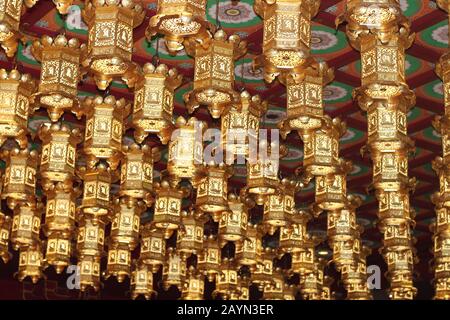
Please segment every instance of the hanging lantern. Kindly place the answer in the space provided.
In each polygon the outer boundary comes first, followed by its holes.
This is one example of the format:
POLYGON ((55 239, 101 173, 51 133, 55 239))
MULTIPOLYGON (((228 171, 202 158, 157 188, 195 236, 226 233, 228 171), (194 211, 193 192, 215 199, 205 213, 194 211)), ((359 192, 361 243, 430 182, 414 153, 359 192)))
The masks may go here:
POLYGON ((263 223, 266 227, 270 235, 273 235, 279 227, 286 226, 291 223, 291 218, 294 213, 295 205, 294 193, 295 194, 297 187, 297 182, 286 179, 282 179, 280 186, 280 191, 274 194, 268 195, 266 202, 265 200, 264 208, 263 223))
POLYGON ((438 197, 435 201, 439 202, 439 204, 445 207, 450 207, 450 172, 446 163, 443 158, 438 157, 433 161, 432 166, 439 178, 439 182, 440 188, 438 195, 438 197))
POLYGON ((154 159, 157 155, 158 151, 157 149, 151 149, 146 145, 142 146, 142 147, 136 144, 132 144, 131 146, 125 146, 122 148, 123 156, 121 163, 121 172, 120 189, 119 194, 122 196, 128 196, 137 199, 144 199, 149 205, 151 198, 151 194, 153 190, 153 169, 154 159))
POLYGON ((238 98, 238 94, 234 90, 235 68, 234 61, 238 59, 245 54, 247 50, 245 41, 242 41, 238 35, 231 35, 229 38, 226 33, 220 29, 214 35, 208 47, 204 47, 201 43, 197 43, 188 49, 188 54, 195 57, 195 66, 193 90, 184 95, 184 99, 189 112, 191 113, 202 104, 207 106, 213 118, 218 120, 231 103, 236 102, 238 98))
POLYGON ((342 209, 347 203, 347 185, 346 181, 347 175, 353 168, 352 162, 341 162, 341 166, 335 171, 337 172, 324 176, 316 176, 315 191, 315 202, 320 209, 330 211, 342 209))
POLYGON ((23 36, 20 30, 21 15, 26 11, 23 9, 33 7, 37 0, 2 0, 0 3, 0 45, 4 50, 8 58, 12 58, 16 53, 18 46, 19 40, 22 40, 23 36))
POLYGON ((101 272, 100 262, 101 258, 95 254, 94 256, 88 255, 83 255, 79 260, 77 266, 79 273, 79 277, 80 291, 84 292, 88 290, 88 288, 93 288, 96 292, 99 291, 101 283, 100 282, 100 270, 101 272))
POLYGON ((183 211, 181 214, 181 223, 183 228, 177 232, 177 251, 179 252, 183 259, 185 259, 193 254, 197 255, 202 251, 203 245, 204 220, 197 212, 193 211, 183 211))
POLYGON ((95 167, 86 169, 85 167, 80 168, 78 174, 84 182, 83 188, 84 186, 83 196, 81 204, 78 208, 85 214, 91 215, 93 217, 100 217, 98 218, 106 217, 111 214, 111 204, 110 193, 111 185, 116 179, 116 178, 112 169, 101 163, 95 167))
POLYGON ((412 211, 410 210, 409 195, 408 190, 403 189, 398 191, 393 192, 377 191, 376 195, 378 199, 379 203, 379 208, 378 215, 380 220, 391 219, 413 220, 412 211))
POLYGON ((93 257, 97 257, 100 259, 103 253, 105 242, 105 224, 102 220, 96 219, 82 218, 79 222, 77 240, 77 252, 80 259, 84 260, 81 258, 90 256, 93 257))
POLYGON ((86 160, 89 167, 93 166, 101 159, 105 159, 113 171, 117 168, 121 157, 122 141, 122 137, 125 130, 124 121, 129 114, 130 108, 130 104, 123 99, 116 100, 115 96, 108 96, 104 98, 100 96, 88 97, 83 101, 81 108, 76 115, 80 118, 83 113, 86 117, 86 123, 84 147, 84 152, 86 155, 86 160))
POLYGON ((268 105, 267 101, 261 101, 261 98, 257 95, 252 97, 246 90, 240 94, 239 102, 232 105, 232 107, 222 114, 221 119, 222 148, 225 150, 226 154, 227 163, 233 162, 236 156, 241 156, 250 157, 251 143, 257 143, 259 135, 260 125, 260 119, 267 110, 268 105))
POLYGON ((327 234, 331 244, 338 242, 343 242, 351 240, 355 238, 359 235, 360 229, 357 224, 356 220, 356 216, 355 209, 349 206, 348 207, 335 211, 328 212, 327 219, 327 234))
POLYGON ((179 228, 181 221, 181 206, 183 197, 186 195, 184 191, 176 186, 176 185, 165 180, 161 181, 163 182, 155 184, 155 191, 156 195, 153 222, 156 227, 165 231, 165 236, 167 240, 175 229, 179 228))
POLYGON ((5 264, 10 260, 12 256, 8 249, 9 245, 10 235, 11 233, 12 219, 8 216, 1 212, 0 213, 0 257, 3 261, 5 264))
POLYGON ((322 125, 322 120, 324 113, 323 100, 323 92, 325 85, 331 82, 334 77, 334 72, 323 61, 312 65, 305 70, 304 77, 299 83, 291 78, 286 79, 287 101, 287 116, 285 120, 279 124, 282 136, 286 137, 291 130, 297 130, 301 135, 311 130, 319 129, 322 125))
POLYGON ((400 190, 410 185, 408 175, 408 150, 402 149, 394 152, 390 151, 386 152, 381 151, 372 153, 372 158, 374 163, 373 168, 373 180, 374 188, 392 192, 400 190))
POLYGON ((40 171, 42 179, 42 186, 45 190, 49 188, 51 183, 62 182, 71 186, 74 177, 76 158, 76 150, 77 146, 82 140, 80 132, 78 129, 71 130, 68 126, 64 125, 45 123, 40 128, 38 133, 39 137, 42 141, 42 148, 40 166, 40 171))
POLYGON ((167 291, 172 285, 178 287, 176 288, 181 288, 186 278, 186 262, 176 252, 173 248, 169 248, 165 263, 163 267, 163 288, 167 291))
POLYGON ((46 260, 48 264, 54 266, 57 273, 61 273, 65 267, 69 265, 72 251, 71 247, 75 229, 76 215, 76 200, 80 193, 79 188, 75 189, 62 183, 52 184, 46 192, 46 203, 45 224, 42 229, 48 238, 46 250, 46 260))
POLYGON ((238 286, 239 278, 235 262, 233 259, 224 258, 221 264, 220 273, 216 277, 216 288, 213 293, 213 297, 218 296, 223 300, 227 300, 231 299, 231 296, 238 293, 238 286))
POLYGON ((305 242, 309 240, 309 235, 307 231, 307 226, 308 222, 313 218, 310 212, 305 210, 294 210, 291 219, 291 224, 289 224, 280 228, 279 243, 279 248, 281 252, 286 253, 290 253, 295 254, 299 253, 303 251, 305 242))
POLYGON ((264 66, 265 80, 270 83, 281 73, 301 73, 304 66, 310 58, 311 40, 311 20, 318 12, 320 3, 316 1, 312 1, 308 0, 304 1, 282 0, 271 1, 263 0, 256 0, 254 6, 255 12, 264 20, 264 32, 262 45, 263 53, 255 62, 257 66, 264 66))
POLYGON ((206 123, 199 121, 195 118, 191 118, 187 121, 180 116, 175 123, 177 128, 172 135, 169 145, 169 151, 167 169, 170 175, 175 179, 193 179, 197 174, 198 170, 203 163, 203 134, 207 127, 206 123))
POLYGON ((146 35, 149 41, 158 33, 164 35, 166 46, 168 50, 171 54, 175 54, 185 48, 183 43, 186 38, 192 38, 196 41, 207 46, 210 40, 207 30, 213 26, 205 19, 207 0, 158 0, 157 13, 151 17, 148 28, 146 30, 146 35))
POLYGON ((146 300, 151 300, 152 296, 156 295, 156 291, 153 288, 153 274, 151 269, 147 265, 143 263, 137 262, 135 269, 132 273, 130 284, 131 284, 131 297, 134 301, 138 296, 144 296, 146 300))
POLYGON ((203 250, 199 254, 197 258, 197 266, 198 270, 206 276, 209 282, 213 282, 215 278, 220 272, 221 250, 219 244, 216 238, 212 235, 204 239, 203 250))
POLYGON ((173 129, 173 123, 174 91, 182 84, 182 76, 178 74, 177 69, 169 69, 166 65, 162 64, 155 66, 150 63, 146 63, 143 67, 143 74, 140 78, 135 87, 135 94, 133 108, 133 125, 135 128, 134 138, 138 143, 142 143, 147 136, 152 133, 157 134, 163 144, 167 144, 173 129))
POLYGON ((328 117, 324 117, 323 125, 320 129, 303 134, 302 139, 304 143, 304 161, 303 165, 306 169, 307 175, 320 176, 335 173, 339 163, 339 140, 347 130, 344 122, 341 122, 339 118, 336 118, 332 120, 328 117))
POLYGON ((300 291, 302 295, 303 300, 321 300, 324 295, 327 296, 329 295, 328 288, 324 293, 324 275, 323 271, 324 265, 325 260, 319 259, 314 262, 314 270, 311 272, 300 277, 300 291))
POLYGON ((14 250, 18 250, 20 248, 30 247, 40 242, 40 233, 42 210, 42 205, 34 203, 30 205, 22 205, 14 207, 14 213, 11 230, 11 243, 14 250))
POLYGON ((409 220, 391 219, 386 219, 381 222, 380 230, 384 235, 383 242, 384 248, 396 248, 397 251, 400 248, 409 248, 413 246, 412 236, 410 226, 411 228, 411 223, 409 220))
POLYGON ((256 266, 261 260, 262 252, 263 248, 262 243, 262 233, 258 226, 249 223, 247 227, 244 239, 240 242, 236 242, 235 256, 237 261, 239 265, 244 266, 249 266, 250 270, 255 270, 256 266))
POLYGON ((247 229, 248 219, 248 206, 237 196, 233 194, 229 194, 228 199, 228 204, 229 210, 222 212, 220 221, 219 222, 219 229, 218 233, 222 244, 224 244, 228 241, 236 242, 240 241, 244 238, 247 229))
POLYGON ((164 233, 160 230, 154 228, 151 224, 148 223, 141 227, 141 236, 140 257, 140 261, 145 265, 150 267, 150 272, 157 273, 160 268, 164 263, 166 255, 166 248, 165 244, 164 233))
POLYGON ((109 246, 107 262, 107 268, 104 274, 106 280, 107 279, 112 276, 117 278, 118 283, 122 283, 125 279, 125 278, 130 276, 131 262, 131 252, 126 246, 119 243, 114 243, 109 246))
POLYGON ((343 265, 351 264, 358 259, 361 254, 361 242, 359 238, 348 239, 350 240, 340 241, 333 241, 333 260, 338 266, 338 268, 343 265))
POLYGON ((238 282, 237 291, 233 293, 231 293, 230 298, 230 300, 243 300, 247 301, 250 300, 249 280, 248 278, 240 276, 238 279, 238 282))
POLYGON ((304 242, 302 246, 302 250, 292 253, 292 261, 291 263, 293 272, 301 275, 299 276, 304 276, 314 271, 315 267, 315 263, 316 255, 314 247, 315 247, 315 243, 314 239, 310 239, 310 237, 307 237, 304 242))
POLYGON ((31 50, 32 54, 41 64, 41 74, 38 93, 36 95, 41 106, 45 107, 52 122, 59 121, 65 110, 69 110, 78 104, 77 93, 77 86, 84 73, 84 69, 80 69, 80 63, 85 60, 87 52, 87 48, 85 44, 81 44, 77 38, 67 39, 65 35, 59 35, 54 38, 45 35, 39 40, 34 41, 31 50))
POLYGON ((257 285, 260 291, 264 291, 264 288, 268 285, 270 285, 273 279, 273 272, 274 268, 273 264, 273 260, 275 257, 275 250, 270 248, 265 247, 267 248, 263 248, 261 260, 256 266, 256 270, 252 273, 251 278, 251 282, 257 285))
POLYGON ((217 213, 226 210, 228 207, 227 199, 228 189, 228 179, 232 174, 232 169, 223 163, 217 164, 213 162, 211 163, 205 164, 199 174, 200 178, 198 179, 196 201, 196 205, 201 211, 211 213, 217 213))
POLYGON ((204 300, 204 281, 202 275, 195 273, 195 269, 190 269, 187 276, 186 281, 185 281, 181 290, 181 299, 186 300, 204 300))
POLYGON ((133 48, 133 29, 137 27, 142 23, 145 16, 145 12, 142 6, 134 1, 124 0, 102 1, 97 1, 87 0, 83 9, 82 13, 84 20, 88 26, 88 56, 83 65, 88 66, 95 79, 97 86, 100 90, 105 90, 110 84, 112 80, 121 79, 126 82, 129 87, 133 87, 137 79, 136 65, 131 60, 133 48))
MULTIPOLYGON (((21 148, 26 148, 28 141, 27 135, 28 133, 28 118, 35 110, 35 106, 31 102, 31 97, 38 87, 36 83, 29 74, 22 74, 15 70, 8 71, 4 69, 0 69, 0 147, 9 138, 15 139, 21 148)), ((0 44, 1 42, 1 30, 0 32, 0 44)), ((0 2, 1 9, 1 1, 0 2)))
POLYGON ((69 9, 72 5, 74 1, 75 0, 53 0, 53 2, 55 5, 57 10, 61 15, 65 15, 69 13, 69 9))
POLYGON ((287 296, 288 299, 285 299, 285 286, 289 285, 285 284, 283 274, 281 273, 281 269, 278 268, 274 270, 272 278, 272 282, 266 285, 263 290, 263 300, 295 300, 287 296))
POLYGON ((40 242, 38 242, 32 246, 28 246, 20 249, 19 258, 19 265, 17 275, 18 280, 21 281, 28 277, 30 278, 33 284, 35 284, 40 280, 38 279, 44 278, 43 270, 44 268, 44 262, 43 255, 41 249, 40 242))

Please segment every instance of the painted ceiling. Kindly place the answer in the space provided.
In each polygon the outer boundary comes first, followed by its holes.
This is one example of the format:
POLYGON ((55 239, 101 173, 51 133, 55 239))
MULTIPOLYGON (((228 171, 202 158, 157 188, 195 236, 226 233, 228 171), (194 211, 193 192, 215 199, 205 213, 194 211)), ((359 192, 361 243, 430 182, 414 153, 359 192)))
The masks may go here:
MULTIPOLYGON (((400 0, 403 11, 412 21, 412 30, 417 34, 414 44, 407 52, 407 82, 417 95, 417 104, 409 114, 409 134, 416 144, 416 152, 410 159, 410 177, 415 177, 418 181, 415 193, 411 197, 411 204, 416 212, 416 222, 415 235, 418 239, 416 246, 420 261, 417 270, 425 282, 417 285, 430 289, 429 284, 433 276, 428 267, 431 256, 432 235, 429 229, 435 214, 430 197, 438 188, 438 180, 431 166, 431 161, 441 153, 441 138, 431 125, 433 118, 444 111, 442 84, 434 70, 435 64, 448 47, 448 25, 447 14, 438 9, 434 0, 400 0)), ((366 228, 363 237, 366 244, 375 250, 369 258, 372 262, 383 263, 377 252, 381 238, 376 223, 377 203, 369 187, 372 179, 370 158, 361 155, 360 150, 366 143, 366 116, 352 99, 352 90, 360 85, 360 54, 349 46, 343 25, 336 30, 335 19, 344 9, 345 1, 333 0, 322 0, 320 12, 314 19, 312 34, 313 54, 320 60, 326 61, 335 71, 335 80, 325 88, 325 108, 328 115, 346 120, 348 132, 341 140, 341 156, 353 161, 354 169, 348 178, 348 191, 364 198, 364 203, 357 213, 360 224, 366 228)), ((253 0, 241 0, 237 2, 219 0, 219 16, 220 24, 228 34, 237 33, 248 42, 249 52, 236 63, 236 84, 239 89, 245 87, 251 94, 258 94, 269 102, 270 107, 263 119, 263 127, 272 128, 284 117, 286 100, 285 88, 279 84, 265 84, 260 70, 252 71, 251 64, 253 58, 261 52, 262 33, 262 21, 253 10, 253 0)), ((16 60, 9 60, 0 52, 0 68, 11 68, 16 64, 20 70, 39 78, 40 65, 33 57, 30 50, 31 39, 45 34, 54 36, 65 30, 66 35, 87 42, 87 26, 82 22, 81 13, 82 1, 76 1, 66 17, 59 16, 51 0, 40 0, 36 6, 26 12, 22 19, 22 28, 30 37, 30 41, 20 46, 16 60)), ((168 54, 161 39, 154 39, 150 44, 146 39, 144 33, 150 17, 155 14, 157 0, 143 1, 147 12, 145 22, 134 31, 134 49, 133 60, 141 65, 151 60, 157 49, 162 63, 175 67, 184 76, 183 84, 176 92, 175 116, 188 116, 182 97, 183 93, 191 89, 193 74, 193 59, 183 51, 172 57, 168 54)), ((290 153, 282 160, 281 168, 283 175, 290 175, 303 161, 302 142, 296 134, 291 134, 286 141, 290 153)), ((297 195, 297 205, 305 206, 314 200, 314 184, 310 185, 297 195)), ((114 82, 110 89, 110 94, 131 99, 133 95, 122 82, 114 82)), ((237 167, 231 182, 232 188, 240 188, 245 182, 245 166, 237 167)), ((79 86, 81 96, 98 94, 95 83, 86 78, 79 86)), ((31 130, 35 130, 47 119, 45 111, 40 110, 30 121, 31 130)), ((311 225, 311 229, 318 234, 325 233, 326 218, 323 214, 311 225)), ((208 122, 211 127, 218 126, 218 122, 210 117, 206 109, 201 108, 193 115, 208 122)), ((212 23, 216 23, 216 11, 217 1, 208 1, 207 16, 212 23)), ((80 125, 73 116, 67 115, 64 120, 75 126, 80 125)), ((163 152, 163 158, 156 168, 162 171, 167 154, 163 152)), ((124 143, 131 143, 132 139, 130 134, 124 143)))

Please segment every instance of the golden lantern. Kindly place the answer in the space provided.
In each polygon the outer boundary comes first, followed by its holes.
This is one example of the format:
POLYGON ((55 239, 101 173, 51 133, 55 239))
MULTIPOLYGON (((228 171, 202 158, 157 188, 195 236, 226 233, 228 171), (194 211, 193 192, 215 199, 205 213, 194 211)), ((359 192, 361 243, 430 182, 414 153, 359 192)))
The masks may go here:
POLYGON ((322 119, 324 114, 323 101, 323 89, 325 85, 331 82, 334 77, 334 72, 323 62, 314 64, 306 69, 302 79, 298 82, 290 78, 286 79, 287 101, 287 114, 286 119, 279 124, 282 136, 286 137, 291 130, 297 130, 301 135, 310 130, 314 130, 319 129, 322 125, 322 119))
POLYGON ((388 219, 392 219, 394 218, 404 220, 409 220, 413 219, 412 211, 410 209, 409 199, 409 195, 408 190, 403 189, 398 191, 392 192, 385 192, 381 190, 375 192, 379 202, 379 210, 378 215, 380 220, 388 219))
POLYGON ((80 69, 80 63, 86 58, 87 48, 85 44, 80 44, 79 40, 75 38, 68 40, 65 35, 59 35, 54 38, 45 35, 39 40, 34 41, 31 49, 32 53, 37 60, 41 62, 41 74, 37 96, 39 103, 47 109, 51 121, 55 122, 59 120, 63 114, 65 110, 69 110, 74 106, 78 104, 77 93, 77 86, 84 73, 84 69, 80 69))
POLYGON ((40 242, 40 233, 42 210, 42 206, 40 203, 37 204, 16 206, 14 209, 14 214, 12 222, 11 233, 10 237, 12 246, 15 251, 21 248, 30 247, 35 245, 40 242))
POLYGON ((136 65, 131 60, 133 48, 133 29, 137 27, 142 23, 145 16, 145 12, 142 6, 134 1, 124 0, 98 1, 86 0, 82 13, 84 20, 88 26, 89 31, 88 44, 88 57, 82 64, 87 66, 95 79, 97 86, 100 90, 105 90, 114 79, 122 79, 129 87, 133 87, 137 79, 136 65))
POLYGON ((133 118, 132 122, 135 129, 134 135, 135 139, 138 143, 142 143, 149 134, 157 134, 163 144, 167 144, 173 129, 173 122, 172 118, 174 103, 174 90, 180 86, 182 81, 182 76, 178 74, 177 69, 169 69, 166 65, 162 64, 155 66, 150 63, 146 63, 143 67, 143 73, 136 85, 134 91, 133 118))
POLYGON ((272 82, 278 75, 286 73, 301 73, 304 66, 310 58, 311 40, 311 20, 318 12, 320 3, 316 1, 306 0, 301 1, 287 0, 278 0, 274 1, 262 0, 256 0, 254 6, 255 12, 264 19, 264 32, 262 45, 263 53, 256 61, 256 66, 264 66, 265 78, 266 82, 272 82))
POLYGON ((303 165, 306 169, 306 175, 309 176, 311 175, 316 176, 327 175, 336 172, 339 164, 339 140, 347 130, 345 123, 338 118, 332 119, 326 116, 323 119, 323 124, 321 128, 314 131, 309 131, 301 136, 304 143, 304 161, 303 165))
POLYGON ((79 222, 77 238, 77 249, 78 257, 82 260, 83 257, 97 257, 100 259, 103 252, 104 247, 105 243, 105 223, 99 219, 82 218, 79 222))
POLYGON ((198 170, 203 163, 203 133, 206 128, 206 123, 199 121, 195 118, 190 118, 187 122, 184 118, 179 117, 176 122, 176 128, 169 144, 169 151, 167 169, 172 178, 176 180, 185 178, 190 179, 194 178, 197 174, 198 170))
POLYGON ((446 207, 450 207, 450 172, 447 163, 442 158, 438 157, 432 163, 433 168, 436 172, 439 178, 440 189, 438 194, 438 198, 434 200, 440 203, 440 205, 446 207))
POLYGON ((31 246, 24 247, 20 249, 19 258, 19 264, 18 268, 17 277, 19 281, 23 281, 25 278, 30 277, 33 284, 37 284, 38 280, 44 277, 43 271, 44 267, 44 263, 43 256, 41 249, 40 243, 39 242, 31 246))
POLYGON ((81 108, 76 112, 79 119, 83 113, 86 117, 86 123, 84 147, 84 152, 86 155, 86 160, 89 167, 93 166, 101 159, 105 159, 113 171, 117 168, 121 157, 122 141, 122 136, 125 130, 124 120, 129 114, 130 108, 130 104, 123 99, 116 100, 115 96, 108 96, 104 98, 100 96, 88 97, 83 101, 81 108))
POLYGON ((85 167, 80 168, 78 174, 82 179, 84 183, 83 188, 83 196, 81 204, 78 208, 83 214, 101 218, 109 216, 111 213, 111 203, 110 194, 111 184, 116 180, 115 173, 107 166, 101 163, 95 167, 86 169, 85 167))
POLYGON ((239 102, 232 105, 233 106, 223 113, 221 117, 221 125, 222 147, 226 154, 227 163, 234 162, 236 156, 243 156, 248 157, 250 154, 251 146, 252 142, 257 143, 259 135, 260 125, 260 119, 267 110, 268 105, 267 101, 261 101, 261 99, 258 95, 252 96, 246 91, 243 91, 240 95, 239 102))
POLYGON ((177 243, 176 247, 179 254, 185 259, 193 254, 197 255, 200 253, 203 247, 204 224, 204 220, 199 213, 193 210, 191 211, 181 211, 181 220, 182 228, 177 233, 177 243))
POLYGON ((280 157, 284 156, 287 150, 283 148, 277 149, 278 145, 272 144, 268 145, 263 142, 259 142, 259 150, 266 148, 267 154, 264 156, 259 156, 255 159, 250 159, 247 162, 247 182, 246 187, 249 194, 254 194, 256 203, 260 205, 264 204, 267 195, 274 194, 279 187, 280 182, 279 179, 279 165, 280 157))
POLYGON ((397 250, 400 248, 409 248, 413 246, 412 234, 411 227, 410 229, 412 223, 408 220, 394 219, 386 219, 381 222, 380 231, 384 234, 383 243, 385 248, 394 248, 397 250))
POLYGON ((28 133, 28 118, 35 111, 35 106, 30 102, 32 94, 36 91, 37 87, 36 83, 29 74, 21 74, 15 69, 8 72, 4 69, 0 69, 0 146, 9 138, 15 139, 21 148, 26 148, 28 141, 27 135, 28 133))
POLYGON ((281 269, 277 268, 274 272, 272 280, 272 283, 268 284, 264 287, 263 294, 263 300, 295 300, 295 288, 293 285, 289 285, 285 283, 284 276, 281 269))
POLYGON ((394 152, 390 151, 386 152, 382 151, 378 152, 378 151, 372 153, 373 165, 373 182, 374 186, 377 190, 392 191, 392 192, 400 190, 411 185, 408 176, 408 150, 402 149, 394 152))
POLYGON ((355 238, 342 241, 333 241, 333 260, 338 267, 339 270, 343 265, 347 265, 351 264, 359 258, 361 254, 361 241, 358 237, 353 237, 355 238))
POLYGON ((316 176, 315 180, 315 202, 320 209, 330 211, 342 209, 347 203, 347 184, 346 182, 347 174, 352 170, 353 166, 351 162, 342 161, 340 167, 335 171, 337 172, 324 176, 316 176))
POLYGON ((321 259, 314 261, 314 267, 313 271, 303 275, 301 275, 300 280, 300 290, 303 300, 321 300, 324 295, 329 297, 329 288, 326 288, 324 293, 324 275, 323 270, 325 262, 321 259))
POLYGON ((244 238, 247 229, 248 221, 248 208, 247 204, 242 201, 239 197, 233 194, 229 194, 228 199, 228 204, 229 210, 223 211, 219 223, 219 229, 218 233, 221 243, 224 244, 228 241, 236 242, 240 241, 244 238))
POLYGON ((53 0, 53 2, 55 5, 57 10, 61 15, 65 15, 69 13, 69 9, 72 5, 74 1, 75 0, 53 0))
POLYGON ((120 195, 131 197, 137 199, 143 199, 149 204, 151 199, 151 194, 153 190, 153 165, 155 157, 157 156, 158 150, 149 148, 146 144, 142 147, 136 144, 132 144, 131 146, 125 146, 122 148, 123 156, 121 163, 120 195))
POLYGON ((215 279, 216 287, 213 293, 213 297, 219 296, 222 300, 229 300, 234 295, 239 293, 238 289, 239 277, 235 261, 232 259, 224 258, 221 263, 220 272, 215 279))
POLYGON ((274 270, 273 261, 276 255, 276 253, 274 249, 267 247, 263 249, 260 262, 256 265, 256 269, 252 273, 251 278, 251 282, 257 285, 260 291, 264 291, 264 288, 268 285, 270 285, 273 279, 273 272, 274 270))
POLYGON ((134 301, 138 296, 144 296, 148 301, 154 295, 156 295, 156 291, 153 288, 153 274, 151 270, 147 265, 143 263, 137 262, 135 268, 132 272, 130 283, 131 291, 131 297, 134 301))
POLYGON ((329 239, 331 243, 348 241, 356 238, 360 233, 361 229, 358 225, 356 221, 356 216, 355 207, 349 204, 344 208, 339 210, 333 211, 328 212, 327 219, 327 234, 329 239))
POLYGON ((249 266, 250 270, 254 270, 261 259, 263 247, 262 244, 262 232, 258 226, 253 224, 249 223, 247 227, 244 239, 240 242, 236 243, 235 255, 237 263, 242 266, 249 266))
POLYGON ((0 3, 0 44, 6 53, 7 57, 12 58, 16 53, 18 46, 18 41, 22 40, 23 36, 20 30, 20 23, 21 17, 25 10, 23 9, 33 7, 37 0, 2 0, 0 3))
POLYGON ((249 280, 247 277, 239 276, 238 281, 237 291, 231 293, 230 298, 230 300, 246 300, 246 301, 250 300, 249 280))
POLYGON ((212 236, 205 237, 202 251, 199 254, 197 258, 197 267, 200 272, 205 275, 210 282, 214 281, 215 277, 220 273, 221 251, 219 244, 216 238, 212 236))
POLYGON ((303 276, 313 271, 315 267, 314 262, 315 264, 316 255, 314 247, 315 247, 315 242, 311 238, 307 237, 304 242, 303 247, 302 245, 302 250, 292 253, 292 264, 291 262, 293 272, 299 274, 303 276))
POLYGON ((14 149, 10 151, 3 151, 2 155, 6 162, 6 168, 3 182, 2 199, 7 199, 8 206, 12 209, 21 202, 29 203, 29 205, 35 201, 36 178, 36 172, 38 164, 38 154, 35 150, 31 151, 27 149, 20 150, 18 149, 14 149))
POLYGON ((176 252, 173 248, 169 248, 168 251, 165 264, 163 266, 163 287, 166 291, 172 286, 176 286, 177 288, 181 288, 186 278, 186 272, 187 274, 186 265, 186 261, 182 259, 182 257, 176 253, 176 252))
POLYGON ((181 289, 181 299, 186 300, 204 300, 204 280, 202 274, 197 274, 193 268, 191 267, 181 289))
POLYGON ((127 247, 127 246, 120 243, 115 242, 109 246, 107 262, 107 268, 104 274, 105 278, 107 279, 112 276, 116 277, 118 282, 121 283, 125 280, 125 278, 130 276, 131 262, 131 251, 127 247))
POLYGON ((297 183, 294 181, 286 179, 282 179, 280 186, 280 191, 276 193, 267 196, 264 206, 263 223, 266 227, 270 235, 273 235, 279 227, 284 227, 290 224, 293 213, 294 215, 295 203, 295 198, 294 196, 297 189, 297 183))
POLYGON ((80 131, 76 129, 71 130, 68 126, 64 125, 45 123, 40 128, 38 133, 39 137, 42 141, 42 148, 40 166, 40 171, 42 179, 42 185, 44 190, 48 189, 50 184, 58 182, 62 182, 71 186, 75 173, 76 153, 77 146, 82 140, 80 131))
POLYGON ((158 33, 164 35, 166 46, 168 50, 171 54, 175 54, 183 49, 185 39, 192 38, 206 46, 210 43, 208 30, 213 26, 205 19, 207 0, 158 0, 157 13, 150 19, 148 28, 146 30, 146 35, 149 40, 158 33))
POLYGON ((300 252, 304 252, 304 245, 309 239, 309 235, 307 231, 307 226, 308 222, 312 219, 311 213, 307 210, 294 210, 294 211, 291 217, 291 223, 287 225, 280 228, 279 239, 279 249, 281 253, 291 253, 294 255, 300 252))
POLYGON ((199 177, 196 184, 197 190, 196 201, 196 205, 201 211, 215 214, 225 210, 228 208, 227 196, 228 192, 228 179, 232 174, 231 168, 222 163, 218 164, 212 163, 205 164, 199 173, 199 177))
POLYGON ((5 264, 9 261, 12 256, 8 249, 11 231, 12 223, 12 219, 8 216, 1 212, 0 213, 0 257, 3 261, 5 264))
POLYGON ((79 280, 80 288, 81 292, 87 291, 89 288, 93 288, 96 292, 99 291, 101 283, 100 282, 100 269, 101 271, 100 262, 101 258, 96 255, 90 256, 92 255, 83 255, 78 261, 77 266, 79 270, 79 280))
POLYGON ((173 231, 178 229, 181 223, 181 210, 182 200, 186 193, 174 183, 163 180, 162 182, 155 185, 155 189, 156 197, 155 201, 153 222, 156 227, 165 231, 165 236, 167 240, 170 237, 173 231))
POLYGON ((224 31, 219 29, 214 35, 209 46, 205 48, 202 43, 195 43, 187 47, 188 54, 195 57, 195 66, 193 90, 184 95, 184 99, 189 112, 191 113, 202 104, 207 106, 213 118, 218 120, 230 104, 238 100, 238 95, 234 90, 234 84, 235 74, 234 61, 238 59, 246 53, 246 42, 241 40, 238 35, 232 35, 228 37, 224 31))
POLYGON ((164 237, 164 233, 160 230, 156 229, 149 223, 141 226, 141 236, 140 257, 140 261, 145 265, 150 267, 150 272, 157 273, 160 268, 164 263, 166 255, 166 246, 164 237))
POLYGON ((69 266, 72 253, 72 242, 75 230, 76 216, 76 200, 80 193, 80 189, 74 189, 70 186, 58 182, 56 185, 52 185, 46 192, 46 203, 45 224, 42 229, 48 238, 46 249, 46 262, 55 267, 57 273, 61 273, 68 264, 69 266))

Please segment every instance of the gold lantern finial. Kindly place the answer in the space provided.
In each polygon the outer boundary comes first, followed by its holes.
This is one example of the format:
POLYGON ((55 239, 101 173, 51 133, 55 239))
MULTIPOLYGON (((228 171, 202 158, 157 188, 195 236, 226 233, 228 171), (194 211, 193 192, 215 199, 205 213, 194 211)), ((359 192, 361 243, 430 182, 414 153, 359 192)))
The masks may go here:
POLYGON ((82 65, 87 66, 95 79, 97 86, 100 90, 106 90, 113 79, 122 79, 129 87, 133 87, 137 80, 136 66, 131 60, 133 48, 133 29, 137 27, 142 23, 145 16, 145 12, 142 6, 133 0, 116 0, 108 1, 86 0, 82 13, 84 19, 89 28, 88 49, 88 56, 82 65))

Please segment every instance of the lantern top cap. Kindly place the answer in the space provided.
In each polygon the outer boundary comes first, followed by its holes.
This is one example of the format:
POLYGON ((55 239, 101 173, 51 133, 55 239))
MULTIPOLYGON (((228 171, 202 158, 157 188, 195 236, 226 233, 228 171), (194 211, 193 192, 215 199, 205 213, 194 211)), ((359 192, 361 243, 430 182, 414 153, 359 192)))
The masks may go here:
POLYGON ((74 137, 79 138, 81 137, 81 133, 79 129, 77 128, 71 129, 69 125, 57 123, 44 123, 40 126, 39 131, 39 136, 41 137, 46 136, 53 133, 61 133, 74 136, 74 137))
POLYGON ((24 74, 20 73, 17 69, 14 69, 9 71, 5 69, 0 69, 0 80, 13 80, 23 82, 34 82, 34 81, 30 74, 22 73, 24 74))
POLYGON ((42 46, 46 47, 51 46, 59 47, 80 48, 86 48, 85 44, 80 42, 77 38, 70 38, 72 39, 67 38, 64 34, 60 34, 55 37, 54 38, 47 35, 42 36, 41 40, 37 40, 32 44, 35 46, 42 46))
POLYGON ((39 154, 38 153, 36 150, 22 149, 16 148, 14 148, 10 150, 3 150, 2 152, 2 156, 7 157, 18 157, 31 158, 34 160, 36 160, 39 154))
POLYGON ((119 107, 124 107, 127 103, 125 99, 121 98, 122 99, 116 99, 114 96, 110 95, 109 96, 103 97, 102 96, 88 97, 84 99, 84 103, 86 106, 99 105, 107 105, 119 107))

